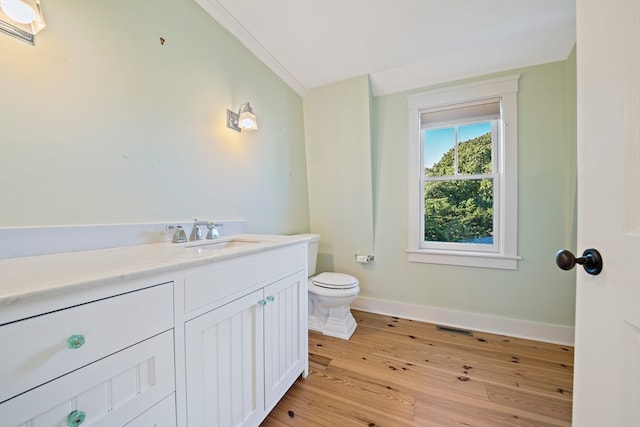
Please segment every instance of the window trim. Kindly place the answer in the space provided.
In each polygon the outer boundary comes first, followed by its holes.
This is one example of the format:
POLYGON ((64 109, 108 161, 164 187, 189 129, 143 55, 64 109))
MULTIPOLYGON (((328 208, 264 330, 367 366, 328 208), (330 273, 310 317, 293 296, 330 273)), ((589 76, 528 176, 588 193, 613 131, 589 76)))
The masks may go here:
POLYGON ((515 270, 520 258, 517 254, 517 221, 518 217, 517 194, 517 98, 519 74, 429 91, 408 96, 409 124, 409 194, 408 261, 413 262, 455 265, 515 270), (422 165, 421 152, 421 111, 453 104, 462 104, 490 98, 500 98, 502 113, 501 128, 502 138, 496 172, 502 176, 498 190, 501 205, 494 212, 497 231, 497 252, 451 249, 421 248, 420 230, 424 228, 424 218, 420 216, 423 210, 420 206, 422 165))

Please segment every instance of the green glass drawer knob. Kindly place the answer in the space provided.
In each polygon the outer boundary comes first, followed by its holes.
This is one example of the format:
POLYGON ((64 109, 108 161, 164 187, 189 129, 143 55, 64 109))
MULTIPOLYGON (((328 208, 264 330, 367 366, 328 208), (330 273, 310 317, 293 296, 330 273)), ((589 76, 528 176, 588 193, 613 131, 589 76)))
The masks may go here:
POLYGON ((81 347, 85 344, 85 339, 84 335, 73 335, 68 338, 67 342, 69 350, 70 349, 77 349, 81 347))
POLYGON ((85 420, 86 416, 86 413, 82 411, 77 410, 73 410, 67 417, 67 426, 69 427, 73 427, 81 425, 85 420))
POLYGON ((267 301, 263 299, 262 299, 258 301, 258 304, 261 306, 265 306, 267 303, 267 301))
POLYGON ((267 296, 266 299, 268 302, 273 302, 275 299, 275 297, 273 296, 267 296))

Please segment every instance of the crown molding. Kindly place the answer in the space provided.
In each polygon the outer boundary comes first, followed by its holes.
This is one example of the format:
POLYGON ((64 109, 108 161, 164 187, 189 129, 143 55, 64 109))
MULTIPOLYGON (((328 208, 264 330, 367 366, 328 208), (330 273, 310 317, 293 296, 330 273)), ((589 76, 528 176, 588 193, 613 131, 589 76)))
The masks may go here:
POLYGON ((259 40, 257 40, 251 32, 238 21, 220 1, 216 0, 194 0, 199 5, 224 28, 234 36, 258 58, 262 62, 299 95, 303 96, 307 88, 284 67, 259 40))

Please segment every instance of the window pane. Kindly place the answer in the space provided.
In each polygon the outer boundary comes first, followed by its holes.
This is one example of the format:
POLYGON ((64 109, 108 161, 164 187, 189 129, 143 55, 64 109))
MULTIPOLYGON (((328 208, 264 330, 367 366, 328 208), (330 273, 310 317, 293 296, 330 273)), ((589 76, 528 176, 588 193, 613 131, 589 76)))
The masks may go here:
POLYGON ((425 196, 424 200, 425 214, 424 222, 425 226, 424 241, 486 244, 493 245, 493 178, 483 179, 454 180, 430 182, 425 183, 425 196))
POLYGON ((455 136, 455 128, 450 127, 437 129, 423 131, 424 149, 424 160, 425 176, 454 176, 455 136))
POLYGON ((484 123, 471 124, 458 127, 458 137, 459 141, 458 154, 458 174, 480 174, 492 172, 492 165, 491 161, 492 157, 491 149, 492 147, 491 140, 492 136, 491 131, 492 127, 490 122, 482 122, 484 123))

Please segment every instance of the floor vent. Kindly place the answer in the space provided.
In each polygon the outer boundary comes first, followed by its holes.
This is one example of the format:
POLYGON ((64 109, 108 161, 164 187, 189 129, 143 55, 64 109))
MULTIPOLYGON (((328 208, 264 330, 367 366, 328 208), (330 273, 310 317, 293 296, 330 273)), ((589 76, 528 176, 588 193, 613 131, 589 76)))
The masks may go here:
POLYGON ((452 333, 469 336, 473 336, 473 332, 470 330, 461 329, 457 328, 439 325, 436 325, 436 330, 439 331, 443 332, 452 333))

